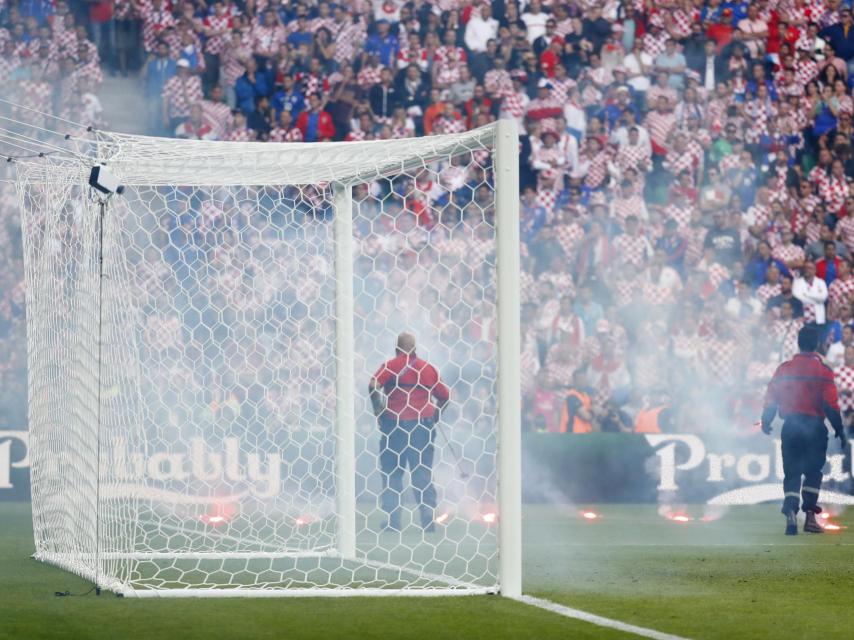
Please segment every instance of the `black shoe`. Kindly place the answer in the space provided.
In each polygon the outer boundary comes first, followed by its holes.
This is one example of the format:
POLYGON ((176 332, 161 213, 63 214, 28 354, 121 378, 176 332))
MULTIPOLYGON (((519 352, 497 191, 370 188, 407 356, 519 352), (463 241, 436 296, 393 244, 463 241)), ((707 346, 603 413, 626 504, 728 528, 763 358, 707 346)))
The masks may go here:
POLYGON ((806 517, 803 529, 804 532, 813 533, 824 533, 825 531, 824 527, 817 521, 815 512, 810 511, 806 512, 806 517))
POLYGON ((797 513, 791 511, 784 514, 786 517, 786 524, 785 535, 797 535, 797 513))

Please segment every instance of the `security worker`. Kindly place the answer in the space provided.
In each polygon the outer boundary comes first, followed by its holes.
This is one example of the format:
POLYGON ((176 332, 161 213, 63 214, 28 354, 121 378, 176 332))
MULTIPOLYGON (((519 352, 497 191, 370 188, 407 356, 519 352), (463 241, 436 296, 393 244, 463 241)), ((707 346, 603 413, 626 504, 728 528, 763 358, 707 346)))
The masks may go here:
POLYGON ((672 409, 670 408, 669 399, 666 394, 660 393, 646 401, 643 409, 639 411, 636 417, 634 427, 634 432, 644 434, 658 434, 664 431, 672 431, 672 409))
POLYGON ((767 389, 761 423, 762 432, 771 434, 771 423, 779 411, 784 421, 781 434, 784 477, 784 498, 782 510, 787 520, 786 535, 797 535, 797 514, 799 506, 806 514, 804 532, 824 533, 815 516, 822 511, 817 504, 826 456, 828 436, 824 421, 826 415, 844 450, 846 439, 840 414, 833 371, 826 365, 818 351, 823 340, 822 327, 807 324, 798 334, 799 353, 778 367, 767 389))
POLYGON ((577 369, 573 374, 573 386, 567 391, 563 404, 559 426, 559 432, 564 433, 568 432, 575 433, 590 433, 593 429, 593 420, 591 391, 586 382, 586 372, 582 369, 577 369))
POLYGON ((378 420, 381 434, 380 463, 382 482, 381 506, 389 517, 385 529, 397 531, 401 529, 401 509, 402 481, 405 468, 409 467, 412 487, 419 507, 421 523, 424 530, 432 531, 437 498, 432 478, 434 428, 442 410, 449 400, 449 390, 440 380, 437 371, 432 365, 416 356, 414 335, 402 332, 398 337, 395 357, 381 366, 370 380, 369 391, 374 412, 378 420))

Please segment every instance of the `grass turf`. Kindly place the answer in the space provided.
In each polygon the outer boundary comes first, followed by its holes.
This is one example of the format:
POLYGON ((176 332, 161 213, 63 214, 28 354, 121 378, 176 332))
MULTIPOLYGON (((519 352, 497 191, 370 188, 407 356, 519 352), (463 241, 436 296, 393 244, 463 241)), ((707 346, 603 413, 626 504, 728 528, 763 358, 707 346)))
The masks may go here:
MULTIPOLYGON (((783 537, 783 517, 771 506, 733 508, 714 521, 681 524, 662 519, 650 505, 596 507, 602 518, 590 521, 579 518, 578 510, 528 506, 525 511, 525 593, 612 618, 691 638, 847 638, 854 623, 854 615, 844 601, 854 570, 854 509, 843 514, 835 521, 852 529, 820 536, 783 537)), ((90 586, 75 576, 31 560, 32 542, 28 505, 0 503, 0 638, 252 638, 490 638, 626 638, 632 636, 566 618, 497 597, 421 598, 122 600, 111 595, 55 598, 56 590, 86 591, 90 586)))

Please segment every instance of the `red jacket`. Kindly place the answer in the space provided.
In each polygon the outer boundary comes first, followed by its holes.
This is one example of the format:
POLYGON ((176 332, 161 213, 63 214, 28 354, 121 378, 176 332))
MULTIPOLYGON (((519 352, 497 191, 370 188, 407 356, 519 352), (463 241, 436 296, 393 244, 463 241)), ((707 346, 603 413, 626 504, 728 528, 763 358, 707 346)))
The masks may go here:
POLYGON ((309 140, 306 134, 308 128, 310 112, 306 111, 301 112, 296 121, 296 127, 301 131, 304 140, 308 142, 321 141, 328 139, 333 139, 335 135, 335 127, 330 114, 322 110, 318 113, 317 136, 316 140, 309 140))
POLYGON ((449 399, 449 390, 440 380, 437 370, 426 361, 411 355, 399 355, 383 364, 373 376, 377 385, 383 388, 387 398, 385 415, 403 420, 415 420, 419 418, 431 418, 436 410, 431 400, 434 396, 441 408, 449 399))
MULTIPOLYGON (((822 280, 826 280, 827 267, 827 261, 825 258, 818 259, 815 264, 816 266, 816 276, 822 280)), ((837 278, 839 273, 840 260, 837 256, 834 259, 836 270, 837 278)))
POLYGON ((767 389, 765 400, 765 407, 777 405, 779 413, 783 419, 792 414, 825 417, 825 404, 839 412, 838 396, 833 372, 816 353, 798 353, 790 360, 780 365, 776 371, 767 389))
MULTIPOLYGON (((468 128, 472 128, 474 123, 475 109, 477 106, 473 97, 466 102, 464 106, 466 114, 466 123, 468 128)), ((492 100, 485 96, 482 101, 481 108, 488 113, 492 108, 492 100)))

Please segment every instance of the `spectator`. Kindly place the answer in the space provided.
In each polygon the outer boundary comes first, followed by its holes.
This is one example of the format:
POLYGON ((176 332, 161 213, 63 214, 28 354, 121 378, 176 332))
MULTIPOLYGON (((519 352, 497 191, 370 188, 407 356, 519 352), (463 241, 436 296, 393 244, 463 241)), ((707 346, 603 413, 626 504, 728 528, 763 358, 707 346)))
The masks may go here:
POLYGON ((328 140, 332 140, 335 135, 335 127, 330 114, 323 109, 323 105, 320 96, 316 94, 311 94, 308 99, 308 104, 309 108, 301 113, 297 119, 296 124, 297 128, 301 131, 303 138, 306 142, 312 142, 328 140))
POLYGON ((850 347, 845 350, 844 359, 844 364, 835 370, 835 381, 838 389, 840 406, 846 428, 850 430, 852 422, 852 412, 854 412, 854 347, 850 347))
POLYGON ((373 35, 369 36, 365 44, 365 52, 370 55, 376 55, 380 63, 386 67, 391 67, 396 59, 400 45, 397 37, 390 32, 390 25, 387 20, 383 19, 375 22, 376 31, 373 35))
POLYGON ((792 295, 803 303, 805 321, 823 325, 826 319, 825 310, 825 304, 828 295, 826 282, 816 276, 816 265, 813 261, 809 260, 804 263, 803 276, 795 279, 792 286, 792 295))
POLYGON ((817 261, 826 255, 827 251, 826 245, 831 242, 835 247, 834 255, 846 258, 847 250, 843 243, 835 239, 833 229, 827 224, 821 224, 819 230, 819 235, 817 239, 809 244, 806 249, 806 257, 811 260, 817 261))
POLYGON ((397 92, 399 96, 399 103, 406 109, 408 114, 417 117, 424 115, 424 112, 430 101, 430 88, 418 66, 413 64, 408 66, 403 73, 403 76, 399 76, 397 92))
POLYGON ((842 8, 839 13, 839 22, 825 28, 819 32, 820 37, 825 40, 828 46, 848 64, 848 74, 854 77, 854 41, 854 34, 851 29, 853 23, 851 10, 847 8, 842 8))
POLYGON ((838 263, 837 277, 828 286, 828 309, 829 317, 833 319, 838 318, 842 309, 846 307, 850 309, 852 296, 854 292, 854 276, 852 276, 850 263, 846 260, 837 259, 838 263))
POLYGON ((591 335, 595 334, 596 324, 598 321, 604 319, 604 311, 602 307, 593 297, 593 292, 591 286, 582 286, 579 291, 579 295, 575 305, 575 312, 581 319, 584 325, 584 329, 587 334, 591 335))
POLYGON ((290 111, 292 116, 295 116, 304 110, 305 99, 303 94, 297 86, 293 74, 286 73, 281 76, 281 86, 272 94, 272 106, 278 119, 282 110, 290 111))
POLYGON ((239 142, 257 141, 257 132, 251 129, 247 125, 247 121, 246 117, 242 111, 236 111, 234 114, 232 129, 228 136, 228 141, 239 142))
POLYGON ((217 139, 213 129, 203 118, 203 113, 201 104, 196 104, 191 107, 189 117, 179 124, 175 131, 175 137, 179 138, 201 140, 213 140, 217 139))
POLYGON ((616 392, 625 390, 631 382, 629 371, 623 356, 617 352, 615 340, 608 336, 603 338, 600 352, 592 358, 588 370, 589 379, 594 390, 597 406, 603 406, 610 400, 616 392))
POLYGON ((778 363, 789 359, 795 355, 798 351, 797 340, 797 335, 804 323, 803 318, 795 315, 791 300, 783 300, 779 306, 780 317, 773 320, 770 329, 776 344, 776 359, 778 363))
POLYGON ((237 107, 247 118, 255 110, 256 102, 259 98, 268 98, 272 93, 272 86, 268 71, 258 69, 258 65, 254 58, 249 58, 244 62, 245 72, 236 81, 235 88, 237 107))
POLYGON ((816 261, 816 276, 825 281, 829 288, 837 277, 838 277, 841 259, 836 256, 836 242, 832 241, 827 241, 824 245, 824 256, 820 259, 816 261))
POLYGON ((225 101, 225 95, 221 85, 215 85, 210 89, 210 99, 201 101, 201 106, 202 114, 206 123, 211 127, 215 139, 221 140, 225 139, 231 128, 233 119, 231 110, 225 101))
POLYGON ((164 41, 156 44, 156 51, 148 60, 146 64, 145 81, 145 94, 148 104, 157 106, 150 111, 149 130, 153 135, 161 131, 163 126, 163 109, 160 103, 164 92, 165 85, 177 72, 177 66, 175 61, 169 58, 169 47, 164 41))
POLYGON ((738 231, 731 227, 724 211, 717 210, 713 213, 714 225, 707 233, 704 242, 704 247, 713 250, 716 262, 729 267, 739 260, 741 256, 741 241, 738 231))
POLYGON ((259 96, 256 100, 256 106, 254 111, 247 116, 247 127, 257 133, 259 140, 266 140, 271 129, 275 122, 275 117, 268 98, 265 96, 259 96))
POLYGON ((469 51, 473 53, 480 53, 486 51, 488 42, 497 38, 499 24, 497 20, 492 17, 491 6, 489 3, 485 3, 480 6, 479 12, 475 12, 466 24, 465 35, 465 44, 469 51))
POLYGON ((399 103, 399 99, 397 89, 392 82, 392 73, 390 69, 384 67, 380 74, 380 82, 372 86, 369 91, 369 98, 370 106, 375 118, 381 121, 389 121, 394 109, 399 103))
POLYGON ((475 80, 471 78, 468 68, 464 66, 460 69, 458 78, 450 85, 448 93, 449 101, 458 104, 464 104, 473 97, 476 84, 475 80))
POLYGON ((292 112, 284 109, 280 113, 277 125, 273 127, 269 134, 269 141, 274 142, 303 142, 302 131, 294 125, 293 120, 292 112))
POLYGON ((749 320, 758 320, 762 312, 762 304, 753 294, 753 283, 747 280, 742 280, 737 287, 737 295, 729 299, 723 309, 734 319, 749 320))
POLYGON ((665 50, 656 57, 654 61, 654 70, 659 73, 663 72, 667 74, 667 79, 669 86, 675 89, 682 89, 684 85, 684 73, 688 64, 683 54, 676 50, 676 42, 672 38, 665 41, 665 50))
POLYGON ((799 318, 804 316, 804 307, 802 302, 793 293, 793 288, 794 278, 784 275, 780 277, 780 293, 773 296, 767 301, 766 309, 770 311, 777 311, 779 316, 779 308, 785 302, 789 303, 792 309, 793 317, 799 318))
POLYGON ((755 289, 766 282, 767 271, 773 265, 778 269, 778 273, 784 273, 788 274, 788 270, 785 264, 778 260, 772 257, 771 247, 767 241, 760 241, 757 246, 757 251, 746 266, 745 270, 752 288, 755 289))
POLYGON ((176 64, 177 74, 165 82, 162 92, 162 115, 164 127, 173 131, 189 116, 191 107, 200 102, 203 98, 201 83, 199 77, 190 75, 190 65, 188 61, 180 58, 176 64))
POLYGON ((828 349, 825 359, 831 368, 837 369, 845 364, 845 353, 847 349, 854 347, 854 328, 850 324, 842 326, 840 339, 832 343, 828 349))
POLYGON ((532 0, 528 6, 528 9, 521 16, 521 21, 525 24, 527 41, 532 44, 540 37, 545 34, 548 20, 548 15, 542 11, 542 5, 540 0, 532 0))

